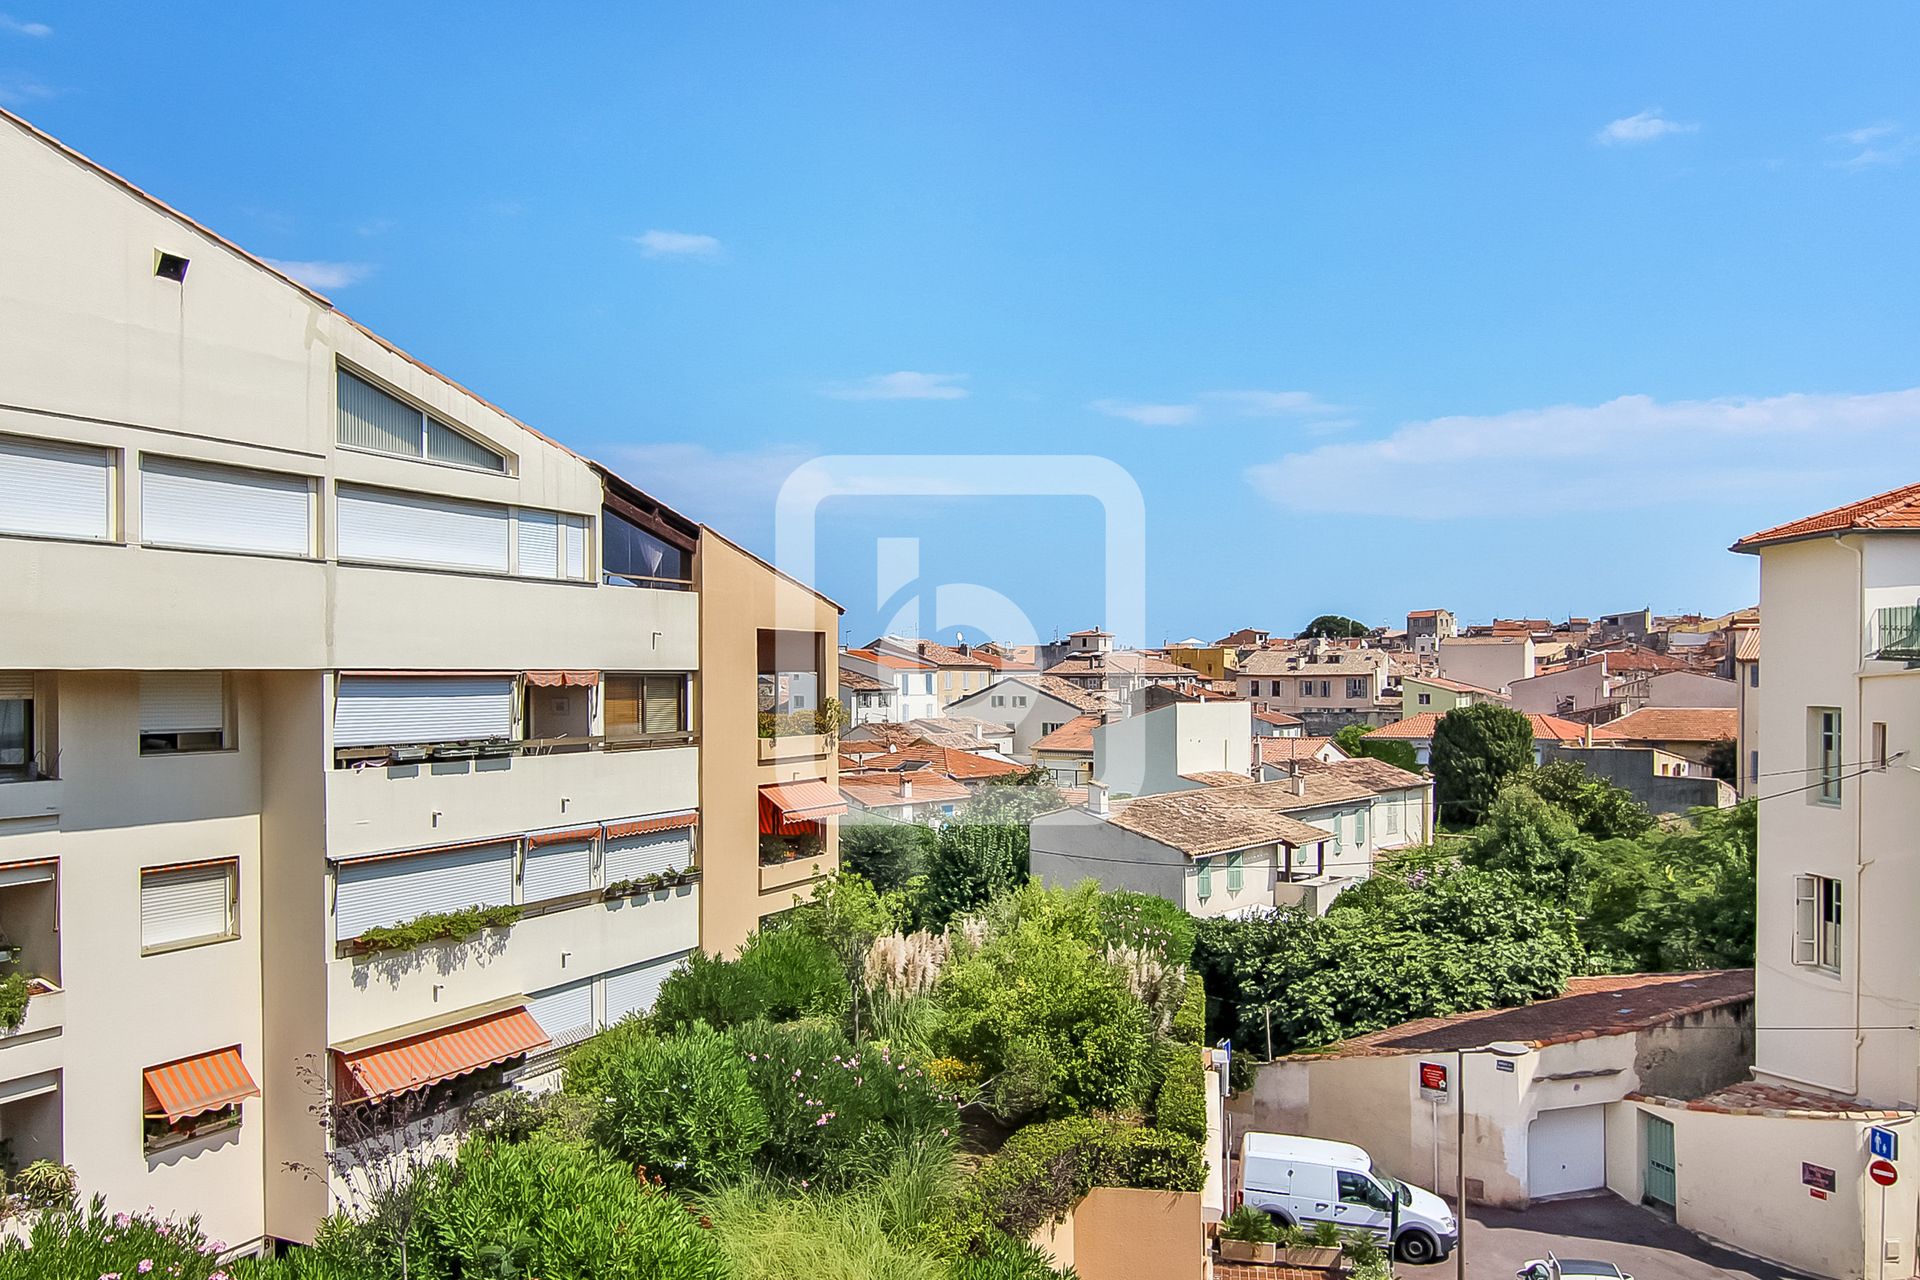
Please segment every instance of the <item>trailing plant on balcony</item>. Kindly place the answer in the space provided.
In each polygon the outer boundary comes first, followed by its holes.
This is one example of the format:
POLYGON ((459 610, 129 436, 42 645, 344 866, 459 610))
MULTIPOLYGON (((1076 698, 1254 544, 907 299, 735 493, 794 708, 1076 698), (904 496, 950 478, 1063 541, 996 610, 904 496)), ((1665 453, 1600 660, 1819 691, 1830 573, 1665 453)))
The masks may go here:
POLYGON ((521 918, 522 908, 516 905, 476 906, 455 911, 427 913, 396 925, 369 928, 353 940, 353 950, 362 953, 409 950, 440 941, 461 941, 486 929, 509 927, 521 918))
POLYGON ((698 877, 698 872, 693 867, 681 870, 674 869, 616 881, 607 885, 603 891, 603 898, 609 900, 634 896, 693 883, 698 877))
POLYGON ((829 697, 816 709, 785 712, 762 711, 758 715, 758 737, 769 739, 799 736, 821 736, 831 739, 837 738, 847 725, 848 718, 845 706, 837 698, 829 697))
POLYGON ((15 972, 0 980, 0 1027, 9 1032, 17 1030, 24 1022, 31 993, 30 980, 23 974, 15 972))

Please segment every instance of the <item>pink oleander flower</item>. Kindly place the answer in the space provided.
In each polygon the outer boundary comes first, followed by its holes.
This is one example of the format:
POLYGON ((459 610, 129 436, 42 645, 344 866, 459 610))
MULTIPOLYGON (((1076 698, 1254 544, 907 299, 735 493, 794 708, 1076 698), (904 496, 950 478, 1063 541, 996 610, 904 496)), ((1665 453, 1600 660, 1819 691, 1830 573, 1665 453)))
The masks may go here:
POLYGON ((137 1271, 141 1274, 145 1274, 149 1273, 153 1270, 154 1264, 151 1259, 142 1259, 137 1266, 137 1271))
POLYGON ((127 1228, 131 1223, 131 1219, 129 1215, 124 1212, 116 1213, 113 1220, 116 1227, 123 1230, 127 1228))

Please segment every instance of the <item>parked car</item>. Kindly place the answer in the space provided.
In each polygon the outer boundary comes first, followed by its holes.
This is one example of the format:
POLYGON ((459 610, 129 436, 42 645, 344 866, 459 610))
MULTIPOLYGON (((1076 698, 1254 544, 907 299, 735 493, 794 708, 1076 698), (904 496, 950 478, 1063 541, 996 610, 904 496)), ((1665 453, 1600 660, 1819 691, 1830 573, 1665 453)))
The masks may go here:
POLYGON ((1399 1260, 1415 1264, 1441 1261, 1457 1246, 1460 1231, 1450 1208, 1432 1192, 1392 1178, 1376 1170, 1367 1151, 1350 1143, 1251 1131, 1243 1136, 1241 1155, 1241 1202, 1266 1210, 1277 1222, 1310 1228, 1323 1220, 1344 1229, 1367 1229, 1385 1241, 1391 1232, 1394 1251, 1399 1260))
POLYGON ((1631 1276, 1615 1264, 1594 1259, 1559 1259, 1551 1250, 1545 1258, 1527 1262, 1516 1273, 1517 1280, 1634 1280, 1631 1276))

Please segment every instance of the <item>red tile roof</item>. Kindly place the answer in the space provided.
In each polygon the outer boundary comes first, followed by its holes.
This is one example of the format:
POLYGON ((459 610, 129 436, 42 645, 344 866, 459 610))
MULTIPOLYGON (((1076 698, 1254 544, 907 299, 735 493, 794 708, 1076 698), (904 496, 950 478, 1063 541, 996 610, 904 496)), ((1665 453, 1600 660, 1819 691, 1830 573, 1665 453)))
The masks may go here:
POLYGON ((838 680, 841 688, 857 692, 894 692, 894 686, 891 682, 883 681, 854 670, 842 667, 838 673, 838 680))
MULTIPOLYGON (((1431 739, 1441 713, 1425 712, 1376 728, 1369 736, 1405 740, 1420 740, 1431 739)), ((1582 740, 1586 726, 1560 717, 1539 713, 1527 713, 1534 726, 1535 741, 1561 742, 1582 740)))
POLYGON ((1730 550, 1749 553, 1768 545, 1826 534, 1854 531, 1920 531, 1920 484, 1911 484, 1862 500, 1748 535, 1733 544, 1730 550))
POLYGON ((911 761, 922 761, 932 765, 932 771, 957 780, 1002 777, 1026 772, 1025 766, 962 750, 932 745, 910 745, 892 753, 864 758, 862 764, 865 769, 891 769, 911 761))
POLYGON ((1032 747, 1032 751, 1082 752, 1090 754, 1093 750, 1092 731, 1102 723, 1099 715, 1080 715, 1035 742, 1032 747))
POLYGON ((1282 727, 1294 725, 1299 725, 1305 723, 1298 717, 1276 711, 1263 711, 1257 710, 1252 713, 1253 719, 1268 724, 1282 727))
POLYGON ((892 668, 918 670, 935 670, 934 664, 904 657, 890 652, 882 652, 871 649, 851 649, 846 651, 844 655, 892 668))
POLYGON ((1333 742, 1332 737, 1296 736, 1267 736, 1255 740, 1261 762, 1271 764, 1285 764, 1294 760, 1309 758, 1333 742))
POLYGON ((846 800, 867 809, 884 808, 927 803, 964 802, 971 794, 965 786, 930 770, 910 775, 886 774, 864 774, 842 775, 839 782, 840 795, 846 800), (902 795, 900 782, 903 775, 911 782, 911 795, 902 795))
POLYGON ((1738 732, 1738 708, 1681 708, 1647 707, 1594 729, 1595 740, 1627 740, 1643 742, 1710 742, 1735 739, 1738 732))

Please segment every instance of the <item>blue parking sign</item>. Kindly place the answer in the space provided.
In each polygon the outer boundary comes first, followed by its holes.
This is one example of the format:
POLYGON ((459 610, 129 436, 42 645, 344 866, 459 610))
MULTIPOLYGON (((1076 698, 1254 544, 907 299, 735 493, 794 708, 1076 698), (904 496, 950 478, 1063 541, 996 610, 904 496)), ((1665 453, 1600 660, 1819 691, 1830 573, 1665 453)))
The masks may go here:
POLYGON ((1876 1126, 1869 1129, 1871 1155, 1876 1158, 1888 1160, 1897 1159, 1897 1133, 1892 1129, 1876 1126))

